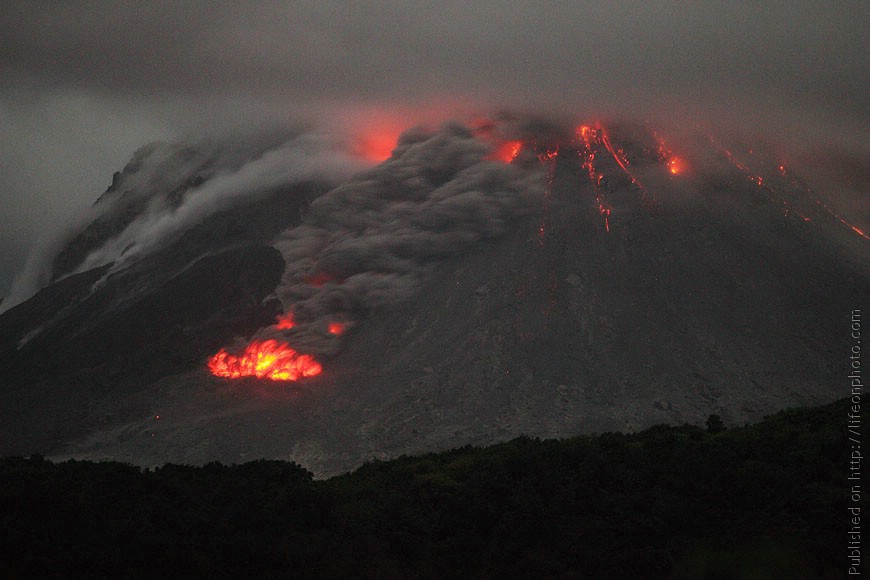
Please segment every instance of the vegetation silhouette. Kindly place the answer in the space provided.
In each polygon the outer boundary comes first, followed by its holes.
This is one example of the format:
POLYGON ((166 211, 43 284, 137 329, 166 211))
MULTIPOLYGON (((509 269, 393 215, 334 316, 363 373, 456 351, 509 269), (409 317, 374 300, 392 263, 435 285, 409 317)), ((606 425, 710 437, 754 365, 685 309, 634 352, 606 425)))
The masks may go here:
POLYGON ((351 473, 320 481, 295 463, 262 460, 229 466, 213 463, 200 467, 169 465, 149 470, 119 463, 51 462, 39 456, 0 459, 1 574, 6 577, 67 577, 114 578, 189 577, 534 578, 811 578, 840 577, 844 565, 843 528, 846 524, 848 447, 845 436, 846 399, 826 406, 783 411, 755 425, 722 429, 721 422, 708 421, 708 426, 657 426, 635 434, 608 433, 557 440, 518 439, 485 448, 465 447, 445 452, 368 463, 351 473))

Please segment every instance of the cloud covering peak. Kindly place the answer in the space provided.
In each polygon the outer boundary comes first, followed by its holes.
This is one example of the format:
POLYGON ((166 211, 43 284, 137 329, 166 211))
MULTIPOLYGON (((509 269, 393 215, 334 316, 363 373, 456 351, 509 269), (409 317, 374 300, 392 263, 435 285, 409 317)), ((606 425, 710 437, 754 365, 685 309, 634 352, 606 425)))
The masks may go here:
POLYGON ((176 140, 220 127, 310 120, 339 133, 371 133, 373 126, 396 134, 412 125, 503 109, 552 115, 647 118, 676 127, 707 121, 799 142, 809 136, 827 144, 858 150, 860 160, 867 158, 869 71, 865 37, 870 8, 866 3, 775 2, 758 4, 644 3, 510 3, 497 1, 422 3, 275 2, 251 5, 205 2, 52 2, 6 1, 0 29, 0 118, 5 129, 0 137, 0 227, 0 290, 6 286, 40 232, 58 229, 72 214, 90 205, 106 185, 106 180, 141 144, 157 139, 176 140))

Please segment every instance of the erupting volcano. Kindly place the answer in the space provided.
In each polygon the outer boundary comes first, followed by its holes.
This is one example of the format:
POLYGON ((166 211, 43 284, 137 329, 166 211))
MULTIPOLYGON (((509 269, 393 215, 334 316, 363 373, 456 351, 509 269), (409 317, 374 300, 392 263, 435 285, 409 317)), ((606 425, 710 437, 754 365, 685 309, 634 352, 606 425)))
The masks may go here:
POLYGON ((516 436, 558 437, 592 431, 635 429, 662 422, 701 424, 713 412, 729 423, 751 421, 784 406, 831 401, 842 386, 829 378, 840 353, 829 347, 844 336, 838 319, 870 292, 866 264, 868 246, 861 229, 845 220, 853 215, 800 179, 802 166, 776 147, 744 147, 729 137, 655 132, 649 124, 576 119, 549 121, 519 115, 481 123, 410 129, 378 151, 348 152, 348 142, 293 134, 241 148, 238 144, 155 145, 139 152, 93 209, 98 215, 54 260, 51 286, 0 317, 0 376, 13 386, 0 394, 0 441, 8 454, 41 451, 155 464, 267 457, 294 459, 322 474, 352 469, 366 459, 504 440, 516 436))
POLYGON ((231 378, 256 377, 280 381, 296 381, 304 377, 316 376, 322 372, 322 367, 312 356, 299 354, 286 343, 273 340, 251 342, 240 355, 233 355, 222 349, 208 360, 208 367, 215 376, 231 378))
MULTIPOLYGON (((633 236, 642 215, 653 215, 660 204, 660 189, 678 186, 683 179, 662 179, 686 176, 690 168, 685 156, 676 156, 662 135, 648 125, 615 128, 595 120, 576 125, 573 130, 561 130, 539 135, 527 130, 524 138, 515 138, 520 130, 500 127, 496 121, 480 120, 464 139, 486 146, 468 154, 479 156, 479 164, 496 161, 528 171, 535 159, 545 178, 537 190, 540 216, 536 231, 538 247, 544 248, 555 220, 554 206, 566 210, 565 199, 556 200, 555 191, 572 190, 571 212, 583 207, 591 208, 606 235, 628 220, 626 233, 633 236), (557 178, 558 168, 571 165, 575 179, 557 178)), ((279 316, 271 328, 314 336, 317 342, 329 334, 334 338, 329 348, 315 352, 334 352, 348 324, 328 318, 329 310, 342 319, 360 322, 340 306, 354 290, 364 278, 367 284, 381 284, 390 279, 375 251, 396 252, 400 271, 406 270, 415 250, 388 242, 390 233, 381 232, 351 209, 339 219, 337 232, 326 228, 319 236, 320 253, 311 257, 311 265, 328 264, 326 272, 316 267, 297 271, 284 282, 293 289, 291 298, 317 302, 315 311, 327 313, 327 319, 308 320, 300 326, 291 311, 279 316), (372 273, 360 274, 366 268, 353 262, 371 260, 376 264, 372 273), (363 223, 350 229, 342 230, 346 223, 363 223)), ((231 378, 252 377, 291 381, 321 373, 321 366, 309 355, 300 355, 286 344, 273 341, 251 342, 242 355, 234 356, 223 350, 208 361, 208 367, 214 375, 231 378)), ((380 166, 373 169, 361 191, 336 189, 336 196, 343 204, 357 199, 362 214, 392 225, 403 239, 414 240, 414 228, 444 222, 431 216, 424 204, 415 209, 410 200, 401 201, 401 190, 392 185, 380 195, 368 189, 378 182, 380 171, 387 171, 380 166), (397 198, 379 210, 382 199, 397 198), (400 210, 392 215, 387 208, 400 210)), ((793 211, 805 223, 812 219, 796 208, 799 204, 752 170, 731 151, 719 145, 712 136, 708 139, 730 165, 768 196, 774 208, 781 207, 785 218, 793 211)), ((550 294, 546 315, 553 311, 559 284, 555 271, 557 259, 551 256, 545 282, 550 294)), ((388 141, 395 161, 400 162, 404 154, 418 145, 389 137, 388 141)), ((793 189, 801 186, 779 163, 776 174, 793 189)), ((861 236, 862 232, 816 201, 829 215, 861 236)), ((329 194, 314 204, 330 207, 329 194)), ((381 301, 384 288, 372 288, 381 301)), ((287 254, 298 257, 297 248, 291 247, 287 254)), ((449 219, 466 219, 461 211, 449 219)), ((426 181, 411 181, 413 188, 426 181)), ((427 151, 425 163, 434 161, 427 151)), ((422 168, 428 180, 429 166, 422 168)), ((383 149, 384 160, 392 154, 383 149)), ((574 228, 590 227, 579 222, 574 228)), ((303 252, 310 251, 306 241, 303 252)))

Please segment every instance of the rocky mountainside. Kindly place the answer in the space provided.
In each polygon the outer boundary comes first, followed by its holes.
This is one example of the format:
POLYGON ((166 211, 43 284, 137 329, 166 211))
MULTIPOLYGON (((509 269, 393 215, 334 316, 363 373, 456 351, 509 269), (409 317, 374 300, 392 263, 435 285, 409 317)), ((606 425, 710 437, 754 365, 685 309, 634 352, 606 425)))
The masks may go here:
POLYGON ((219 147, 142 150, 101 199, 99 215, 53 260, 53 284, 0 316, 0 374, 2 378, 0 452, 117 459, 138 464, 236 462, 260 457, 294 459, 321 476, 347 470, 370 458, 500 441, 522 434, 545 437, 703 420, 713 412, 732 424, 755 420, 782 407, 828 402, 842 397, 849 317, 870 296, 869 243, 863 232, 835 212, 791 167, 771 153, 706 137, 676 148, 647 126, 591 124, 568 128, 527 122, 408 132, 389 160, 365 170, 306 135, 295 135, 228 152, 219 147), (212 376, 206 363, 221 348, 240 354, 246 344, 272 340, 318 358, 322 373, 294 382, 212 376))

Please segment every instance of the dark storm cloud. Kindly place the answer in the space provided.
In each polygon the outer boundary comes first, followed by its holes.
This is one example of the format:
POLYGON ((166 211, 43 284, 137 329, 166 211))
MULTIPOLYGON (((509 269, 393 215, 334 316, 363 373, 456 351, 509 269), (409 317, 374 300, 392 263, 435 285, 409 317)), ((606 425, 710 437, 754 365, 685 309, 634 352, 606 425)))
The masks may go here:
POLYGON ((0 113, 3 124, 0 151, 4 254, 0 288, 8 284, 8 268, 23 262, 19 248, 29 246, 37 231, 63 223, 66 215, 91 203, 138 146, 156 138, 171 139, 219 126, 312 117, 327 124, 342 126, 393 116, 413 125, 417 113, 444 119, 458 113, 511 109, 567 116, 606 115, 653 117, 682 126, 710 118, 764 134, 819 135, 832 144, 867 147, 868 59, 864 40, 870 7, 865 3, 798 2, 703 6, 699 3, 516 3, 494 2, 276 2, 237 7, 237 3, 195 2, 5 2, 0 20, 0 113))
POLYGON ((866 111, 867 58, 862 46, 869 9, 862 3, 827 5, 809 2, 768 3, 758 6, 700 6, 695 3, 614 3, 583 5, 576 3, 514 3, 489 1, 472 3, 379 2, 375 3, 317 2, 270 3, 241 9, 232 3, 194 2, 146 3, 14 3, 5 7, 5 25, 0 32, 0 63, 8 76, 40 86, 140 96, 240 97, 250 95, 293 98, 307 102, 423 98, 438 94, 518 105, 574 105, 588 97, 598 106, 610 100, 628 105, 652 102, 664 97, 685 101, 725 94, 724 105, 732 98, 757 98, 820 105, 855 113, 866 111))

